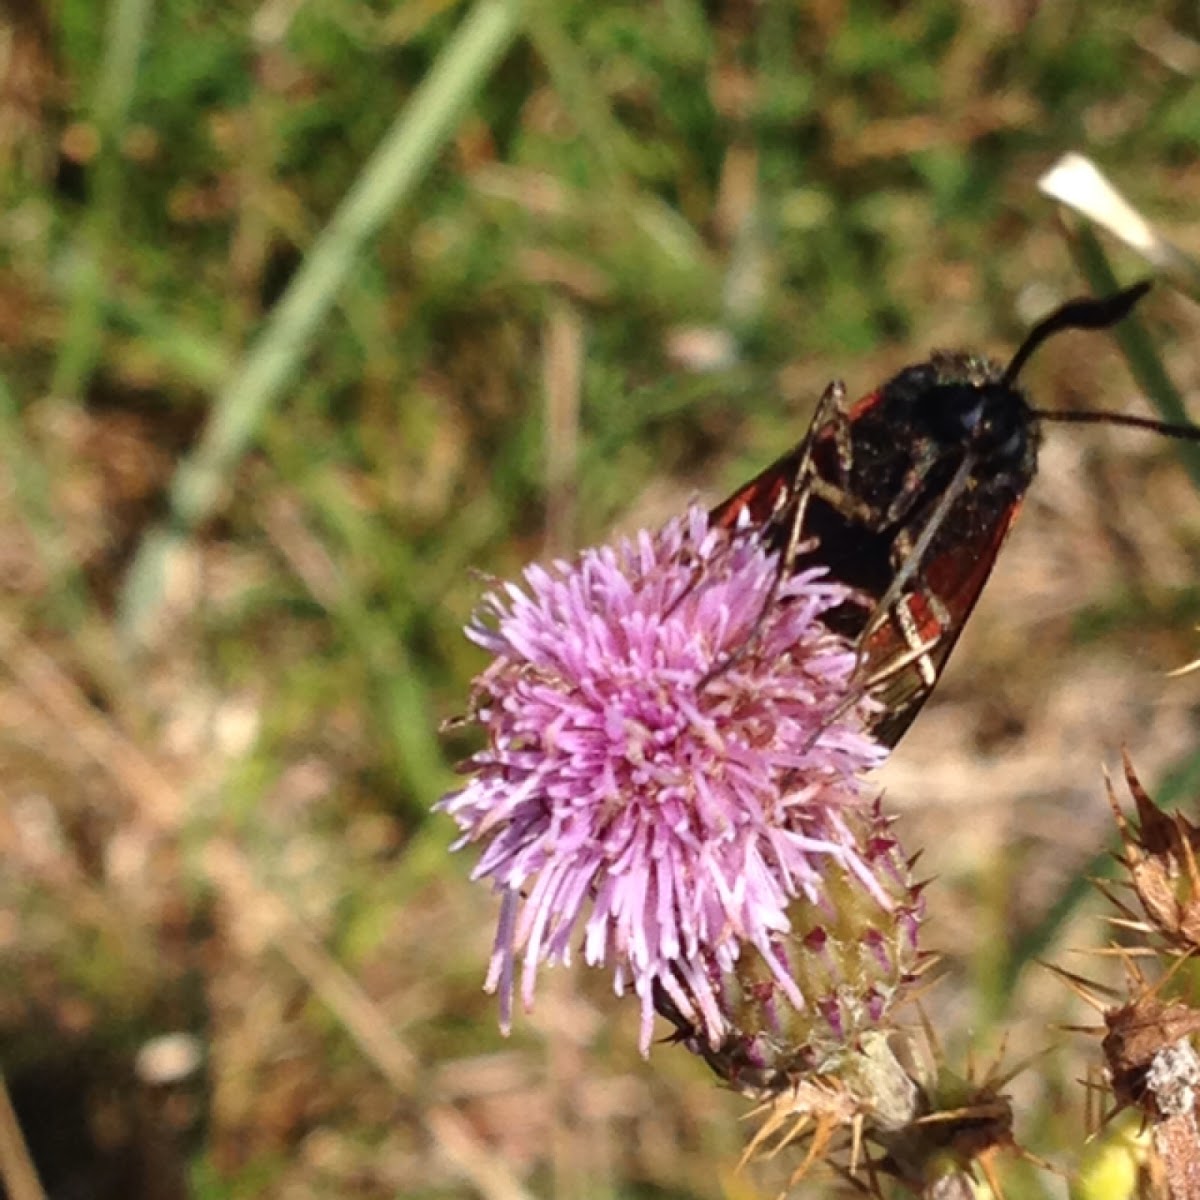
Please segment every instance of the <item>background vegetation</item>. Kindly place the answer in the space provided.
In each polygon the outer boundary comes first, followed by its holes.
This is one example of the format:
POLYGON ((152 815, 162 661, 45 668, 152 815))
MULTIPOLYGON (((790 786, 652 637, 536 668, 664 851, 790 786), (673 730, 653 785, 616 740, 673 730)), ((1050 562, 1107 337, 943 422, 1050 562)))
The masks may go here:
MULTIPOLYGON (((749 1197, 773 1195, 795 1159, 735 1172, 747 1109, 677 1048, 636 1055, 636 1012, 599 980, 561 972, 507 1042, 480 987, 495 905, 430 809, 468 745, 437 726, 461 710, 480 657, 461 636, 480 578, 667 516, 696 494, 715 499, 796 440, 830 377, 861 393, 935 345, 974 345, 1003 354, 1042 311, 1084 288, 1067 230, 1035 180, 1065 150, 1083 150, 1184 247, 1200 251, 1200 17, 1194 3, 664 0, 655 4, 420 0, 6 1, 0 106, 0 1062, 45 1188, 58 1197, 392 1196, 749 1197)), ((927 998, 949 1062, 994 1053, 1007 1029, 1010 1060, 1062 1040, 1013 1083, 1021 1141, 1070 1168, 1082 1150, 1090 1043, 1052 1032, 1081 1011, 1034 957, 1102 975, 1070 951, 1107 942, 1081 881, 1111 838, 1099 769, 1125 741, 1149 784, 1193 802, 1200 785, 1196 679, 1163 676, 1196 655, 1200 505, 1170 445, 1126 431, 1053 430, 1025 514, 938 695, 884 773, 888 799, 932 875, 928 943, 944 952, 943 981, 927 998)), ((1147 410, 1111 338, 1071 334, 1046 349, 1027 376, 1042 404, 1147 410)), ((1184 297, 1161 287, 1143 307, 1148 334, 1185 399, 1200 389, 1200 317, 1184 297)), ((1010 1197, 1062 1195, 1061 1181, 1012 1159, 1010 1197)), ((1146 266, 1117 252, 1123 281, 1146 266)))

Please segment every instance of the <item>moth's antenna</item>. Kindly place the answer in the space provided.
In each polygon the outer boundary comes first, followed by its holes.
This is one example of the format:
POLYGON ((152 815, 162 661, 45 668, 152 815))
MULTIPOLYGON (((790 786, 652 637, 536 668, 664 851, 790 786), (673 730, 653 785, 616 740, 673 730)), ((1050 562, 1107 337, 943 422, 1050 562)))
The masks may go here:
MULTIPOLYGON (((1066 329, 1091 329, 1108 328, 1123 319, 1150 289, 1150 281, 1143 281, 1106 297, 1077 299, 1066 303, 1032 328, 1001 377, 1001 383, 1011 386, 1021 369, 1035 350, 1052 335, 1066 329)), ((1181 440, 1200 441, 1200 426, 1184 423, 1167 422, 1148 417, 1098 411, 1054 411, 1033 409, 1034 415, 1042 420, 1063 423, 1094 424, 1108 424, 1140 429, 1181 440)))
POLYGON ((1133 307, 1150 289, 1150 281, 1142 281, 1109 296, 1100 298, 1084 297, 1067 302, 1033 327, 1016 352, 1001 377, 1000 384, 1011 386, 1030 357, 1048 338, 1065 329, 1098 329, 1110 327, 1126 317, 1133 307))
POLYGON ((1094 424, 1109 424, 1142 429, 1169 437, 1183 440, 1200 441, 1200 426, 1183 423, 1164 422, 1157 419, 1126 414, 1097 411, 1047 411, 1034 409, 1034 415, 1042 420, 1065 423, 1094 424))

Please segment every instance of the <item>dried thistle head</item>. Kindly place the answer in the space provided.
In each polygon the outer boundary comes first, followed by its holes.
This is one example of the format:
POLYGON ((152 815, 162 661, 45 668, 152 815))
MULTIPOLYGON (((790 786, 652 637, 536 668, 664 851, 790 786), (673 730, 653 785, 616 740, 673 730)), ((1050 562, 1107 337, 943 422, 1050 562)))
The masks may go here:
POLYGON ((1106 1032, 1101 1043, 1113 1094, 1120 1107, 1135 1107, 1153 1120, 1195 1107, 1196 1087, 1200 1084, 1200 1060, 1191 1044, 1191 1037, 1200 1031, 1200 1013, 1183 1003, 1162 1001, 1150 992, 1104 1013, 1106 1032))
MULTIPOLYGON (((1103 1118, 1105 1126, 1126 1109, 1138 1115, 1148 1135, 1144 1146, 1119 1133, 1109 1143, 1105 1179, 1118 1175, 1148 1171, 1147 1190, 1136 1194, 1175 1200, 1193 1200, 1200 1195, 1200 1128, 1197 1123, 1200 1094, 1200 1059, 1193 1041, 1200 1029, 1200 1011, 1179 999, 1166 999, 1162 993, 1174 986, 1187 959, 1175 957, 1171 969, 1152 984, 1130 950, 1117 951, 1125 969, 1127 993, 1133 998, 1122 999, 1121 993, 1098 982, 1052 968, 1076 994, 1100 1014, 1104 1023, 1099 1028, 1079 1030, 1100 1036, 1106 1081, 1115 1101, 1103 1118)), ((1080 1197, 1126 1195, 1104 1185, 1093 1164, 1078 1182, 1080 1197)))
POLYGON ((1200 1012, 1183 1003, 1162 1001, 1149 991, 1128 1003, 1105 1013, 1107 1032, 1102 1043, 1112 1090, 1119 1107, 1137 1109, 1150 1127, 1152 1152, 1149 1160, 1152 1194, 1174 1200, 1193 1200, 1200 1195, 1200 1060, 1193 1040, 1200 1029, 1200 1012))
MULTIPOLYGON (((1137 810, 1136 826, 1121 811, 1110 783, 1108 791, 1123 843, 1122 861, 1145 916, 1134 926, 1149 936, 1140 953, 1161 968, 1156 978, 1147 972, 1130 949, 1119 951, 1126 975, 1126 998, 1089 981, 1068 977, 1077 992, 1101 1013, 1104 1023, 1102 1041, 1106 1072, 1118 1112, 1127 1108, 1140 1114, 1149 1132, 1150 1194, 1176 1200, 1200 1198, 1200 1058, 1195 1041, 1200 1033, 1200 1010, 1192 1002, 1190 963, 1200 945, 1200 874, 1196 860, 1200 829, 1180 813, 1164 814, 1141 785, 1128 758, 1124 758, 1125 777, 1137 810), (1104 994, 1119 1002, 1104 1003, 1104 994)), ((1129 918, 1136 916, 1125 904, 1105 891, 1129 918)))
POLYGON ((1140 783, 1129 757, 1124 755, 1124 775, 1137 810, 1137 824, 1130 822, 1123 813, 1110 782, 1108 792, 1124 847, 1121 858, 1150 925, 1172 948, 1188 953, 1200 949, 1200 869, 1197 864, 1197 853, 1200 849, 1200 828, 1179 812, 1163 813, 1140 783))

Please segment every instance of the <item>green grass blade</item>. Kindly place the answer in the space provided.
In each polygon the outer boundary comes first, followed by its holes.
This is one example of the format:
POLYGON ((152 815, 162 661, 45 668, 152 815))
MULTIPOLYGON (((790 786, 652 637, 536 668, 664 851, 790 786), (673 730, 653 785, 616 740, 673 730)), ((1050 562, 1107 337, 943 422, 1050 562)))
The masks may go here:
POLYGON ((105 257, 119 230, 124 165, 118 147, 135 93, 137 73, 152 9, 152 0, 116 0, 112 7, 104 54, 91 114, 99 142, 91 203, 75 258, 65 333, 55 367, 51 389, 56 395, 76 396, 84 389, 100 355, 106 296, 105 257))
MULTIPOLYGON (((1187 422, 1191 420, 1180 394, 1169 377, 1150 336, 1135 312, 1114 327, 1114 334, 1129 364, 1132 374, 1164 420, 1171 422, 1187 422)), ((1117 291, 1119 286, 1103 248, 1095 234, 1088 227, 1080 227, 1072 241, 1072 248, 1078 266, 1094 290, 1099 294, 1117 291)), ((1200 491, 1200 443, 1175 440, 1176 452, 1196 488, 1200 491)))
POLYGON ((456 126, 458 118, 515 38, 519 27, 520 0, 480 0, 390 129, 318 239, 285 294, 214 405, 208 425, 196 450, 178 469, 170 491, 168 522, 147 535, 131 567, 121 605, 122 632, 137 641, 144 637, 162 604, 167 564, 172 552, 214 508, 233 469, 250 445, 264 419, 304 361, 314 336, 364 247, 398 205, 407 200, 456 126))

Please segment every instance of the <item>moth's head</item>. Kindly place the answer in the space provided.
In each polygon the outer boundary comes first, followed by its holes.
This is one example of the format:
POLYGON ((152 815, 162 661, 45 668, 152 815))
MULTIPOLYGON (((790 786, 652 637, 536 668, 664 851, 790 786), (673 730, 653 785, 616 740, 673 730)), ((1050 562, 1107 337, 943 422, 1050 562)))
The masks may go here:
POLYGON ((1037 323, 1005 367, 982 355, 962 352, 935 352, 927 362, 907 368, 886 385, 884 392, 904 413, 911 432, 949 450, 968 450, 998 465, 1024 463, 1037 445, 1039 412, 1031 407, 1016 380, 1033 353, 1049 338, 1066 329, 1105 329, 1123 319, 1151 285, 1143 282, 1102 299, 1083 298, 1068 302, 1037 323))
POLYGON ((905 414, 904 420, 911 434, 953 453, 968 449, 996 463, 1022 462, 1037 436, 1027 403, 1021 390, 1005 379, 1005 368, 982 355, 959 352, 935 352, 928 361, 905 369, 885 386, 885 393, 905 414))

